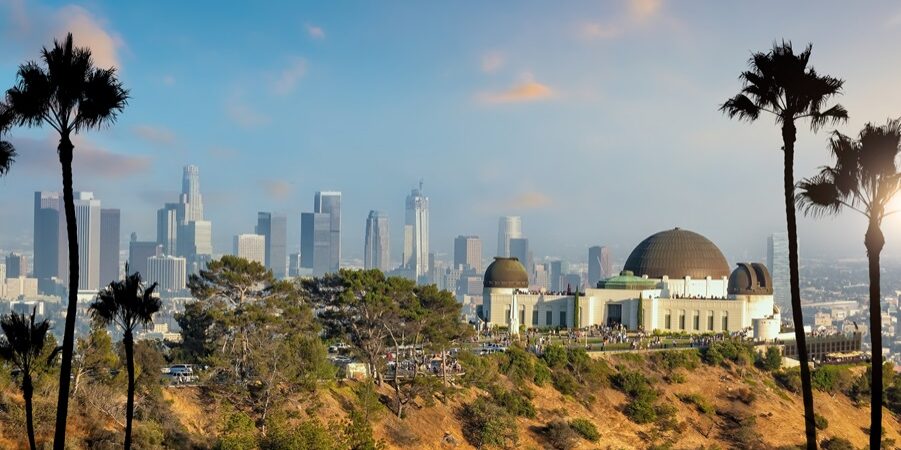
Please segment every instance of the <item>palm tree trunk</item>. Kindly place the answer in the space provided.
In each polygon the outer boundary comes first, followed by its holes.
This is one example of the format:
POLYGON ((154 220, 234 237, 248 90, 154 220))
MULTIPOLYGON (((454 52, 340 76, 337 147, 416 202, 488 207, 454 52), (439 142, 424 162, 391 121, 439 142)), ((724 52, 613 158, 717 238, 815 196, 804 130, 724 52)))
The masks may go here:
POLYGON ((123 341, 126 355, 127 381, 127 393, 126 416, 125 438, 124 445, 124 450, 130 450, 131 446, 132 424, 134 413, 134 396, 135 392, 134 369, 133 337, 130 330, 126 330, 123 337, 123 341))
POLYGON ((72 167, 74 147, 67 133, 63 133, 58 146, 59 159, 62 169, 64 205, 66 219, 68 248, 69 271, 68 303, 64 331, 62 350, 54 443, 54 450, 64 450, 66 433, 66 426, 69 396, 71 364, 73 353, 75 327, 77 311, 77 297, 79 282, 79 252, 77 238, 77 228, 74 204, 72 167))
POLYGON ((881 445, 882 431, 883 378, 882 347, 882 337, 880 271, 880 256, 884 243, 884 236, 875 217, 881 216, 881 212, 872 213, 865 239, 867 251, 869 270, 870 329, 872 353, 871 362, 871 410, 870 449, 879 449, 881 445))
POLYGON ((33 386, 30 373, 27 370, 23 372, 23 382, 22 386, 23 390, 23 396, 25 404, 26 422, 26 426, 29 443, 31 450, 36 450, 36 445, 33 421, 33 407, 32 403, 33 391, 33 386))
POLYGON ((796 129, 792 120, 786 120, 782 128, 784 159, 784 190, 789 252, 790 288, 791 296, 792 316, 800 365, 805 424, 805 431, 808 450, 816 450, 817 444, 814 409, 810 369, 808 364, 809 360, 800 299, 799 274, 799 262, 797 240, 797 229, 793 172, 794 145, 796 137, 796 129))

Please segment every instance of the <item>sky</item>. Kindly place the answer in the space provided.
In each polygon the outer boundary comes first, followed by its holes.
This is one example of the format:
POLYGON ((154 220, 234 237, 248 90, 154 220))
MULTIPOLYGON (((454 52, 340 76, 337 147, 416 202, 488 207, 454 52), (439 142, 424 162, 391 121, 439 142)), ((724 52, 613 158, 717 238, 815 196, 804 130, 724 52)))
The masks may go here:
MULTIPOLYGON (((17 65, 38 57, 41 48, 71 30, 77 44, 92 48, 97 65, 116 68, 132 99, 114 125, 77 136, 75 186, 122 210, 122 246, 133 230, 142 240, 155 237, 155 210, 177 198, 184 164, 199 165, 207 219, 212 220, 215 252, 229 253, 233 235, 253 231, 257 211, 282 211, 289 215, 289 251, 299 251, 299 213, 312 210, 315 190, 341 190, 344 258, 362 258, 364 223, 371 208, 389 213, 394 261, 400 259, 405 196, 422 180, 431 204, 431 247, 448 258, 457 234, 482 236, 486 259, 495 252, 498 216, 519 214, 535 255, 585 261, 589 245, 608 245, 620 264, 636 244, 652 233, 677 226, 699 232, 718 244, 731 262, 764 259, 767 234, 784 229, 781 138, 772 120, 765 117, 753 124, 727 119, 717 108, 742 87, 738 78, 752 51, 768 50, 776 39, 814 45, 812 63, 818 72, 846 79, 844 93, 835 100, 850 110, 849 122, 813 133, 801 123, 797 142, 796 177, 809 176, 829 160, 826 145, 831 130, 855 135, 864 124, 901 116, 901 6, 895 2, 750 2, 638 0, 603 1, 385 2, 47 2, 0 0, 0 89, 14 85, 17 65)), ((61 189, 55 138, 49 129, 14 129, 9 137, 21 154, 10 174, 0 180, 0 250, 31 250, 33 191, 61 189)), ((801 257, 863 258, 864 220, 847 213, 837 218, 799 220, 801 257)), ((886 258, 901 258, 901 214, 886 221, 886 258)))

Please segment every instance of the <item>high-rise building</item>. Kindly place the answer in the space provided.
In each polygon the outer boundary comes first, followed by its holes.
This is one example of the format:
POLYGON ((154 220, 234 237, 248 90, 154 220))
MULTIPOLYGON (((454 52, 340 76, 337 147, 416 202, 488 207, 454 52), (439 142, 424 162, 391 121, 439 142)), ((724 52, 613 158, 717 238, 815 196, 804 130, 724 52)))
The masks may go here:
POLYGON ((114 281, 119 280, 120 266, 120 209, 105 208, 101 210, 100 229, 100 285, 105 286, 114 281))
POLYGON ((164 293, 184 290, 186 286, 186 262, 185 258, 168 255, 152 256, 147 259, 147 273, 143 280, 149 283, 159 283, 159 292, 164 293))
POLYGON ((527 273, 532 274, 534 269, 531 252, 529 248, 529 238, 520 237, 509 239, 509 257, 516 257, 526 269, 527 273))
POLYGON ((471 269, 478 273, 482 273, 482 244, 481 239, 477 236, 467 236, 459 235, 454 242, 454 268, 464 267, 462 269, 471 269))
POLYGON ((183 168, 183 172, 182 191, 180 201, 185 207, 184 222, 198 221, 203 220, 203 205, 199 182, 199 168, 194 165, 188 165, 183 168))
POLYGON ((367 218, 364 242, 364 269, 378 269, 385 273, 389 270, 390 245, 389 232, 389 222, 387 214, 379 211, 371 210, 367 218))
POLYGON ((608 247, 604 246, 594 246, 589 248, 588 279, 589 287, 593 288, 596 287, 598 282, 605 279, 613 276, 610 260, 608 247))
POLYGON ((568 273, 563 276, 562 281, 563 279, 562 285, 560 291, 573 292, 582 292, 582 279, 580 274, 576 273, 568 273))
POLYGON ((63 282, 67 275, 68 267, 68 255, 66 223, 62 196, 56 192, 35 192, 34 203, 34 240, 33 244, 34 258, 33 276, 44 282, 56 277, 63 282))
POLYGON ((0 278, 0 282, 4 278, 13 278, 24 277, 28 275, 28 260, 27 256, 22 254, 13 252, 6 256, 5 259, 6 272, 3 278, 0 278))
POLYGON ((302 213, 301 218, 301 266, 312 270, 314 276, 321 276, 327 273, 336 271, 331 269, 331 219, 330 214, 318 213, 302 213))
POLYGON ((199 256, 210 256, 213 254, 211 240, 211 221, 200 220, 198 221, 192 221, 178 227, 178 247, 177 255, 184 257, 189 261, 195 259, 199 256))
POLYGON ((429 198, 423 195, 421 181, 418 189, 413 189, 406 199, 404 250, 404 266, 416 279, 429 273, 428 257, 429 253, 429 198))
POLYGON ((294 277, 300 276, 302 267, 301 262, 301 253, 292 253, 289 257, 289 276, 294 277))
POLYGON ((100 249, 101 227, 101 202, 93 196, 92 192, 75 192, 74 201, 77 229, 77 239, 79 251, 79 290, 100 290, 100 249))
POLYGON ((257 234, 241 234, 234 237, 234 254, 239 257, 260 263, 261 265, 265 264, 265 253, 266 248, 265 241, 265 236, 257 234))
POLYGON ((129 243, 129 252, 128 261, 130 273, 139 273, 146 276, 148 272, 148 259, 152 257, 163 255, 163 249, 161 245, 155 241, 138 241, 137 236, 133 236, 133 238, 129 243))
POLYGON ((163 246, 164 253, 170 255, 174 255, 178 254, 178 233, 180 225, 184 224, 185 205, 180 203, 166 203, 165 206, 157 211, 157 242, 163 246))
POLYGON ((329 249, 328 272, 336 272, 340 269, 341 251, 341 192, 333 191, 320 191, 315 194, 314 203, 314 213, 325 214, 329 214, 329 249))
POLYGON ((787 232, 777 232, 770 235, 767 240, 767 265, 771 274, 773 282, 773 291, 774 303, 780 307, 783 315, 787 314, 791 312, 791 299, 789 265, 789 254, 788 237, 787 232))
POLYGON ((522 224, 521 217, 517 216, 504 216, 499 218, 498 237, 498 243, 497 256, 506 257, 511 256, 510 249, 510 239, 522 237, 522 224))
POLYGON ((265 212, 258 212, 258 219, 255 231, 256 233, 265 237, 265 266, 271 270, 276 278, 281 279, 287 277, 287 218, 284 214, 265 212))
POLYGON ((549 288, 551 291, 558 292, 564 291, 566 287, 565 285, 564 274, 567 268, 563 261, 557 260, 550 262, 548 272, 549 284, 549 288))

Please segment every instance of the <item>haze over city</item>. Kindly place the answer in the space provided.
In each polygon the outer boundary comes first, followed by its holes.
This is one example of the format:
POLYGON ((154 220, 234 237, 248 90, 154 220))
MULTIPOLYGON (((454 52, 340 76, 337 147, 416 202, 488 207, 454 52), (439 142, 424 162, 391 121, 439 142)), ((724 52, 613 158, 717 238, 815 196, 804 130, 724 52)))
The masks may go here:
MULTIPOLYGON (((199 165, 215 253, 228 253, 233 235, 253 231, 257 211, 279 210, 288 214, 288 250, 299 250, 300 212, 310 210, 316 190, 342 191, 344 258, 362 258, 365 217, 370 209, 386 211, 392 222, 392 255, 401 255, 404 198, 421 178, 431 202, 431 246, 437 254, 451 255, 455 235, 480 234, 487 249, 494 249, 498 215, 520 215, 535 254, 583 260, 590 245, 609 245, 620 264, 634 245, 653 232, 679 225, 705 234, 733 261, 764 258, 766 235, 784 229, 784 206, 781 202, 781 141, 768 119, 750 126, 726 118, 716 108, 740 86, 735 76, 746 67, 751 50, 769 47, 777 36, 801 45, 814 42, 813 66, 847 80, 839 100, 851 113, 849 122, 836 127, 851 135, 867 121, 880 122, 896 113, 901 97, 895 74, 901 67, 901 8, 892 2, 857 4, 826 2, 814 11, 804 4, 696 2, 678 7, 662 1, 572 2, 565 9, 539 2, 485 4, 477 13, 464 5, 401 3, 360 4, 348 10, 337 4, 272 3, 252 6, 220 5, 215 9, 169 1, 138 5, 98 1, 82 4, 0 1, 0 85, 12 86, 17 66, 64 30, 74 30, 77 44, 92 46, 98 64, 117 66, 133 98, 114 128, 79 135, 75 189, 94 192, 108 206, 122 209, 122 244, 132 230, 149 239, 155 235, 155 210, 178 195, 182 165, 199 165)), ((18 131, 10 140, 21 150, 17 169, 1 180, 0 249, 30 249, 33 191, 60 190, 54 138, 46 129, 18 131)), ((828 221, 800 218, 801 257, 863 257, 862 238, 846 231, 864 228, 863 220, 848 214, 828 221)), ((799 132, 795 174, 806 177, 827 161, 828 126, 817 134, 799 132)), ((901 257, 900 218, 887 218, 886 259, 901 257)))

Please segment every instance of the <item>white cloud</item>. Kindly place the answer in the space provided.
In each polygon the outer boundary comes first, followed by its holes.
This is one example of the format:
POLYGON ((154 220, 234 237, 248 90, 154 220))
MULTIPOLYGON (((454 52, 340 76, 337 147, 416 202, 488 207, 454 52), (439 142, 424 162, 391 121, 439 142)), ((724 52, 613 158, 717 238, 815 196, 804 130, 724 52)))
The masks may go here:
POLYGON ((505 63, 504 55, 498 52, 488 52, 483 55, 481 59, 481 70, 485 73, 493 73, 497 71, 503 67, 505 63))
POLYGON ((307 62, 302 58, 296 57, 292 57, 286 66, 275 76, 271 86, 274 93, 281 95, 289 94, 293 92, 301 78, 305 75, 307 68, 307 62))
POLYGON ((307 24, 306 29, 308 36, 314 39, 320 40, 325 38, 326 36, 323 28, 311 24, 307 24))
POLYGON ((505 103, 528 102, 548 99, 554 97, 554 90, 547 85, 534 80, 534 77, 529 73, 522 75, 521 81, 506 89, 498 91, 489 91, 480 93, 477 97, 481 102, 492 104, 505 103))
POLYGON ((230 119, 236 124, 244 128, 253 128, 264 125, 270 122, 270 118, 266 115, 247 104, 240 92, 234 92, 225 100, 224 107, 226 115, 230 119))

